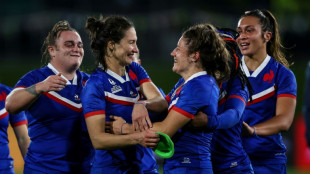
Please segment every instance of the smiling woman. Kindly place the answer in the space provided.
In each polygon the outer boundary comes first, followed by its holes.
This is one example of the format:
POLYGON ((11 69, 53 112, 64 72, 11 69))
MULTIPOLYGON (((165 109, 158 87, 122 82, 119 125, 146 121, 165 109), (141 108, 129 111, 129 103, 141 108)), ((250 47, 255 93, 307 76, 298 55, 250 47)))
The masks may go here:
POLYGON ((158 167, 151 149, 140 146, 155 147, 160 137, 153 131, 149 130, 126 135, 116 135, 105 132, 106 126, 106 121, 109 121, 110 116, 115 115, 121 116, 124 120, 121 125, 132 123, 133 117, 138 114, 142 115, 140 121, 146 125, 146 120, 151 125, 148 115, 147 109, 155 112, 159 112, 167 109, 167 103, 142 66, 134 61, 134 54, 138 53, 137 41, 137 37, 135 29, 131 21, 122 16, 109 16, 103 19, 102 17, 98 20, 92 17, 88 18, 85 29, 89 31, 92 51, 96 54, 97 68, 92 74, 88 81, 81 97, 84 109, 84 115, 91 140, 96 150, 94 164, 91 170, 92 174, 115 173, 135 173, 139 174, 146 173, 158 173, 158 167), (147 100, 139 101, 141 92, 147 100))
POLYGON ((33 70, 22 77, 15 86, 15 88, 8 96, 6 102, 6 108, 9 113, 17 113, 23 110, 27 111, 27 117, 29 124, 29 135, 31 140, 25 160, 24 174, 36 172, 41 173, 89 173, 94 151, 88 136, 85 124, 82 119, 82 106, 79 97, 84 86, 85 81, 88 79, 89 75, 78 70, 83 59, 84 53, 80 36, 75 29, 72 28, 67 21, 58 21, 49 33, 45 40, 43 47, 44 50, 43 57, 48 65, 40 69, 33 70))

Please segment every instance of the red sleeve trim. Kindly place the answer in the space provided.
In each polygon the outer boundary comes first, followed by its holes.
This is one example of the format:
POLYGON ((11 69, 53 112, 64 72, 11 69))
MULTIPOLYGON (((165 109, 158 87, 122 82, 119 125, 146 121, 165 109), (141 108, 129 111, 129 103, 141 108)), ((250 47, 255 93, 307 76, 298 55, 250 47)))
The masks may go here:
POLYGON ((187 112, 175 106, 174 106, 170 109, 174 110, 179 113, 191 119, 195 118, 194 117, 194 115, 187 112))
POLYGON ((296 96, 291 94, 280 94, 276 97, 278 98, 283 97, 289 97, 295 99, 296 99, 296 96))
POLYGON ((28 124, 28 121, 26 120, 24 120, 13 124, 12 127, 18 127, 16 126, 24 125, 28 124))
POLYGON ((105 114, 105 110, 101 110, 99 111, 95 111, 87 113, 84 115, 84 118, 87 118, 92 116, 97 115, 105 114))
POLYGON ((143 79, 139 81, 139 85, 140 85, 146 82, 151 82, 151 79, 143 79))
POLYGON ((240 96, 236 95, 230 95, 226 100, 226 97, 225 97, 218 102, 218 106, 220 106, 221 105, 229 99, 232 98, 236 98, 241 100, 244 104, 245 106, 246 104, 246 103, 244 99, 240 96))

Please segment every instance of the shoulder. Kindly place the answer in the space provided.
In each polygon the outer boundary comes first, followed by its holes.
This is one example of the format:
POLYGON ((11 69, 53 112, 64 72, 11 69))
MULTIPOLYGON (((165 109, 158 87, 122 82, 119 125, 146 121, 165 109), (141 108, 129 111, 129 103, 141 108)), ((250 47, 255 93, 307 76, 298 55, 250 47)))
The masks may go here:
POLYGON ((219 89, 214 78, 208 75, 204 75, 197 77, 185 83, 184 88, 186 89, 192 93, 198 92, 201 93, 207 93, 207 94, 215 91, 219 91, 219 89))

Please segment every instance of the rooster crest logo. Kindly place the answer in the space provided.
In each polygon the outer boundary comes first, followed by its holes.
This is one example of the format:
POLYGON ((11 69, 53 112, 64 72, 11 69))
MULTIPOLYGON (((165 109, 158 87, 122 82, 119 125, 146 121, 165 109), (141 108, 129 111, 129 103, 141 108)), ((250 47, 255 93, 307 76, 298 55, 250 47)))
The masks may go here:
POLYGON ((271 73, 266 73, 263 78, 263 80, 269 82, 267 83, 271 83, 273 78, 274 78, 274 73, 271 69, 270 72, 271 73))

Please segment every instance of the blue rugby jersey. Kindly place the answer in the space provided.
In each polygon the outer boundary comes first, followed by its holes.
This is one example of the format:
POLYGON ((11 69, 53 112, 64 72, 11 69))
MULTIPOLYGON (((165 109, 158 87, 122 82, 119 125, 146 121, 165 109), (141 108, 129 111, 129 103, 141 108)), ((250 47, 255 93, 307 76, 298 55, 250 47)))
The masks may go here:
MULTIPOLYGON (((100 114, 105 114, 108 121, 111 114, 112 115, 120 116, 129 123, 132 123, 132 117, 131 117, 133 106, 140 98, 139 92, 140 90, 140 85, 145 82, 150 82, 151 80, 143 67, 134 62, 130 65, 126 66, 125 76, 120 76, 110 70, 104 71, 100 65, 92 74, 86 85, 82 95, 82 101, 84 109, 85 118, 100 114)), ((94 163, 93 167, 101 167, 118 166, 124 168, 129 168, 135 165, 144 172, 152 171, 158 167, 152 153, 151 149, 138 145, 115 150, 96 150, 94 163), (142 157, 143 159, 143 163, 148 164, 148 166, 142 165, 142 157)))
MULTIPOLYGON (((244 121, 251 126, 264 122, 275 116, 276 108, 276 100, 280 97, 291 97, 296 99, 297 93, 297 85, 295 77, 292 71, 291 71, 268 55, 259 67, 255 71, 251 73, 246 66, 244 60, 244 56, 242 59, 243 69, 251 84, 254 91, 252 103, 248 102, 245 111, 244 121)), ((281 133, 269 136, 251 136, 243 138, 243 146, 250 158, 253 165, 258 164, 285 164, 287 160, 285 154, 286 148, 282 140, 281 133)))
MULTIPOLYGON (((58 171, 60 172, 77 173, 86 173, 90 170, 94 150, 88 136, 82 113, 82 105, 80 99, 80 95, 85 83, 90 76, 80 71, 76 71, 76 75, 72 81, 67 80, 67 86, 62 90, 57 92, 55 91, 45 92, 37 98, 27 110, 26 109, 29 124, 28 126, 29 134, 31 141, 25 160, 25 165, 36 170, 44 172, 51 173, 58 171)), ((51 75, 55 75, 59 73, 50 63, 48 66, 30 72, 23 76, 17 83, 15 88, 26 88, 44 80, 51 75)))
POLYGON ((247 87, 243 88, 240 80, 237 76, 233 79, 230 79, 230 83, 226 82, 222 85, 221 89, 221 93, 218 105, 218 115, 223 118, 218 118, 219 120, 223 119, 225 121, 225 119, 230 121, 228 123, 222 123, 218 124, 217 128, 214 132, 211 144, 212 156, 212 161, 213 169, 215 173, 221 173, 221 171, 229 172, 238 171, 243 171, 245 166, 250 169, 251 163, 242 145, 241 132, 243 119, 243 115, 246 104, 248 100, 249 93, 247 87))
POLYGON ((0 84, 0 170, 6 169, 13 168, 13 160, 11 156, 10 155, 9 144, 7 130, 10 123, 12 127, 14 127, 22 125, 27 124, 27 120, 24 112, 20 112, 19 114, 15 114, 13 115, 8 113, 5 108, 5 100, 7 96, 11 91, 12 89, 9 87, 2 84, 0 84))
MULTIPOLYGON (((185 83, 183 78, 181 78, 174 88, 166 97, 169 104, 169 111, 174 110, 180 113, 189 118, 193 119, 195 114, 199 111, 201 111, 211 117, 215 117, 217 113, 217 105, 219 97, 219 91, 218 87, 214 78, 210 76, 204 71, 195 74, 191 76, 185 83)), ((164 170, 168 170, 177 167, 202 168, 208 169, 212 169, 211 160, 211 156, 210 145, 212 137, 212 130, 204 131, 192 131, 184 127, 179 130, 172 138, 175 145, 175 151, 174 155, 170 158, 165 160, 164 166, 164 170)))

